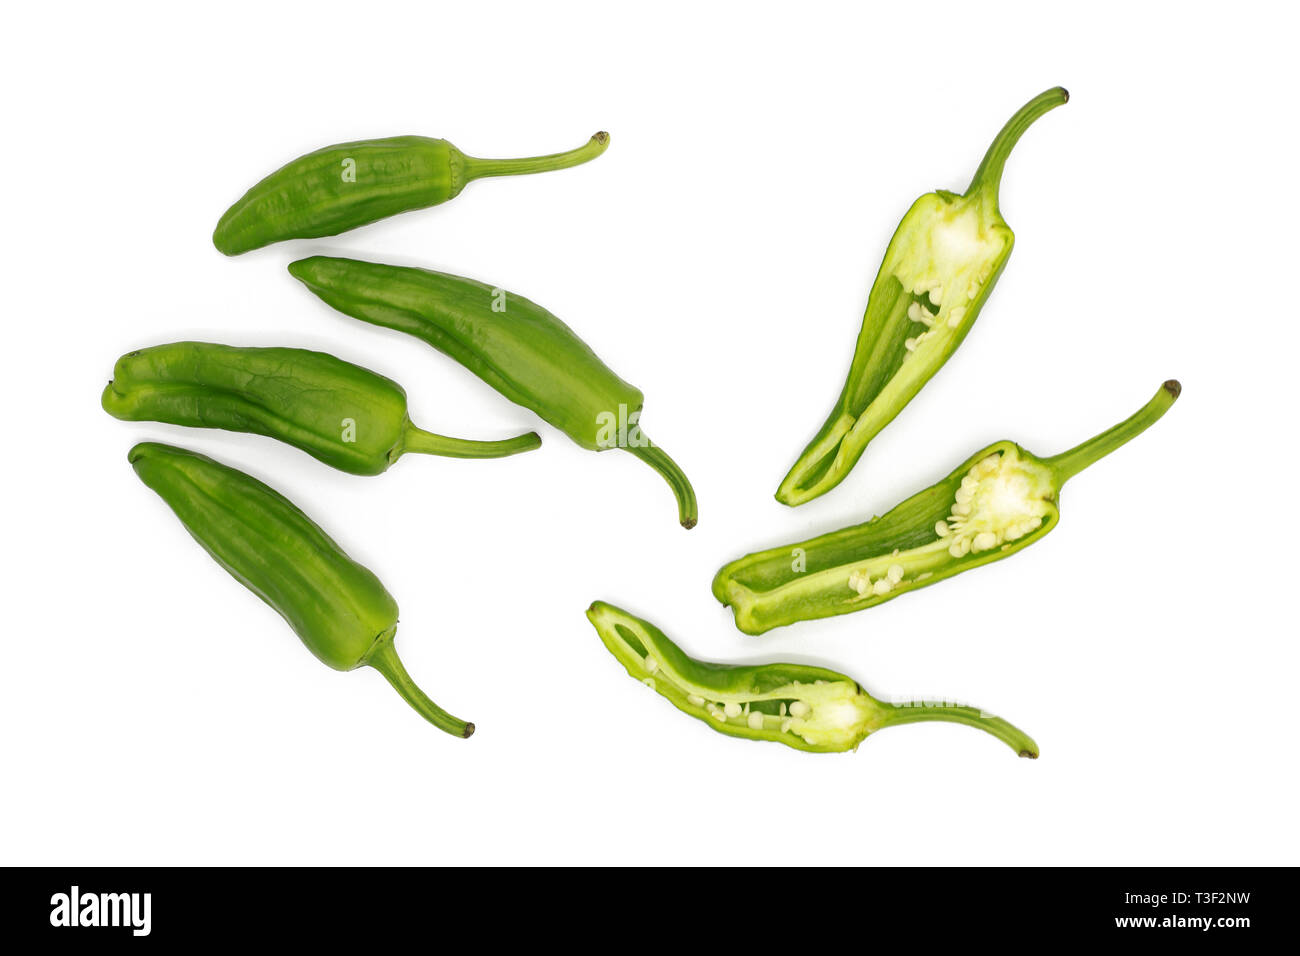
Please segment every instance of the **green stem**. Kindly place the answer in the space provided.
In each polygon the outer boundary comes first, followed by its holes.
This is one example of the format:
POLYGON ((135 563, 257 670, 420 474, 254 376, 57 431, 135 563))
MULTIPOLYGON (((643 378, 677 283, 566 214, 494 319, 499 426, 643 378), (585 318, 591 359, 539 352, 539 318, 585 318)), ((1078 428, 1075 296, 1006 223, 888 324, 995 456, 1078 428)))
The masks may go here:
POLYGON ((541 446, 541 439, 534 431, 504 440, 485 441, 471 440, 448 437, 423 430, 408 422, 404 431, 401 453, 416 453, 459 458, 499 458, 535 449, 541 446))
POLYGON ((1180 395, 1182 385, 1176 380, 1165 381, 1156 394, 1143 408, 1126 420, 1065 452, 1043 460, 1044 464, 1051 469, 1054 474, 1058 488, 1073 476, 1120 447, 1147 429, 1164 415, 1180 395))
POLYGON ((588 142, 579 148, 565 152, 536 157, 505 159, 482 159, 468 156, 464 157, 465 182, 486 177, 529 174, 569 168, 590 161, 603 153, 609 144, 609 134, 603 131, 594 134, 588 142))
POLYGON ((670 457, 660 447, 650 444, 644 445, 626 445, 625 449, 647 464, 662 476, 672 489, 678 503, 679 521, 684 528, 691 529, 696 525, 698 518, 698 508, 695 493, 687 477, 670 457))
POLYGON ((1005 720, 986 713, 977 708, 953 704, 937 703, 933 704, 918 701, 901 704, 880 704, 886 711, 882 727, 924 721, 937 721, 959 723, 978 728, 1004 742, 1021 756, 1036 759, 1039 755, 1039 747, 1032 738, 1005 720))
POLYGON ((982 190, 996 207, 1001 179, 1006 160, 1023 133, 1040 117, 1056 107, 1067 103, 1070 95, 1063 87, 1057 87, 1040 94, 1022 107, 1003 127, 992 142, 975 174, 965 195, 969 198, 982 190))
POLYGON ((422 716, 440 730, 459 737, 468 738, 475 730, 474 724, 463 721, 446 712, 424 694, 407 673, 395 649, 392 632, 378 641, 364 663, 378 670, 402 697, 422 716))

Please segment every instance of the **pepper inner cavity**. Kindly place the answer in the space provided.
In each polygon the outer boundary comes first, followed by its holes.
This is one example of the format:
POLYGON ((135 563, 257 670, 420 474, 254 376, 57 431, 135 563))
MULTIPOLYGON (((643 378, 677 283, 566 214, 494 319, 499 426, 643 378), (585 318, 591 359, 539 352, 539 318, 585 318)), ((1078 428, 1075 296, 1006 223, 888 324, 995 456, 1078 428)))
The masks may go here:
POLYGON ((1050 511, 1054 489, 1050 472, 1042 466, 1021 458, 1014 449, 982 458, 963 478, 955 495, 952 512, 946 520, 936 523, 935 530, 938 536, 948 540, 948 551, 954 557, 987 551, 1021 538, 1039 528, 1050 511))
POLYGON ((689 705, 699 710, 701 716, 717 724, 800 737, 809 745, 827 744, 844 738, 857 739, 874 713, 856 686, 819 680, 811 684, 795 682, 762 695, 709 694, 707 688, 679 681, 653 654, 643 654, 641 662, 645 675, 641 681, 660 694, 683 697, 689 705))
POLYGON ((959 558, 1006 546, 1038 529, 1050 512, 1054 492, 1050 472, 1040 464, 1023 459, 1013 448, 985 456, 963 476, 954 497, 949 516, 935 523, 935 542, 905 552, 876 557, 857 566, 848 576, 848 587, 861 598, 886 596, 903 585, 922 582, 931 575, 935 556, 945 550, 950 557, 959 558))
POLYGON ((927 197, 931 205, 922 209, 906 235, 900 236, 885 267, 902 285, 905 292, 915 297, 907 312, 908 319, 922 327, 904 342, 908 356, 927 343, 945 340, 960 327, 972 304, 979 298, 1005 251, 1006 243, 1003 237, 984 228, 983 210, 979 200, 961 200, 946 202, 936 196, 927 197))

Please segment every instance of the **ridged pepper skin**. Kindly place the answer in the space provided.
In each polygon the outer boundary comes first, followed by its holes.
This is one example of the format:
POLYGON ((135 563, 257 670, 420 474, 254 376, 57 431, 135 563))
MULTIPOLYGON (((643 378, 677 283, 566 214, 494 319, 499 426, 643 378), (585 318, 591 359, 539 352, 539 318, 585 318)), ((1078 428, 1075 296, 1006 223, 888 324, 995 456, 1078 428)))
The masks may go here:
POLYGON ((599 131, 581 148, 553 155, 505 160, 488 160, 467 156, 445 140, 416 136, 403 136, 345 143, 327 147, 295 159, 256 184, 223 214, 212 236, 215 247, 230 257, 283 240, 331 236, 404 212, 441 204, 457 196, 471 180, 486 177, 527 174, 562 169, 582 164, 600 155, 608 147, 609 135, 599 131))
POLYGON ((792 623, 858 611, 1016 553, 1041 539, 1057 525, 1060 489, 1069 478, 1146 430, 1171 407, 1182 389, 1177 381, 1166 381, 1147 405, 1122 423, 1068 451, 1049 458, 1039 458, 1011 441, 997 442, 975 453, 944 479, 867 522, 807 540, 747 555, 720 568, 713 582, 713 596, 733 609, 736 627, 746 634, 757 634, 792 623))
POLYGON ((134 446, 127 457, 140 479, 164 500, 195 540, 236 579, 278 612, 317 659, 341 672, 368 665, 380 671, 404 699, 427 720, 450 734, 467 738, 475 727, 450 715, 428 699, 408 677, 393 645, 398 617, 398 604, 373 573, 349 557, 325 532, 284 496, 247 474, 189 450, 161 443, 145 442, 134 446))
POLYGON ((540 438, 533 432, 500 441, 473 441, 432 434, 414 426, 408 417, 406 392, 395 381, 326 353, 292 348, 241 348, 203 342, 178 342, 130 352, 120 358, 102 395, 102 407, 115 418, 253 433, 279 439, 342 471, 359 475, 380 475, 406 452, 465 458, 502 457, 540 447, 540 438))
POLYGON ((848 475, 871 441, 903 409, 957 349, 973 325, 1010 256, 1015 236, 1000 213, 998 195, 1005 161, 1025 130, 1039 117, 1069 100, 1066 90, 1056 87, 1031 100, 1006 124, 990 146, 965 195, 940 190, 920 197, 913 205, 896 230, 872 288, 846 383, 828 418, 780 484, 775 496, 779 502, 795 507, 830 491, 848 475))
POLYGON ((698 506, 689 481, 669 456, 643 436, 639 424, 644 395, 609 369, 565 323, 534 302, 474 280, 428 270, 316 255, 290 264, 289 272, 326 303, 351 317, 418 337, 475 373, 509 400, 530 409, 585 449, 597 451, 620 447, 649 464, 668 482, 678 500, 679 520, 686 529, 695 526, 698 506))
POLYGON ((780 743, 805 752, 823 753, 855 750, 867 736, 887 726, 922 721, 958 722, 981 729, 1007 744, 1021 757, 1037 758, 1039 751, 1034 741, 1011 724, 974 707, 956 703, 930 702, 885 703, 869 695, 854 679, 825 668, 796 664, 732 665, 704 662, 691 658, 654 625, 610 604, 597 600, 586 612, 604 644, 632 677, 649 687, 683 712, 729 736, 780 743))

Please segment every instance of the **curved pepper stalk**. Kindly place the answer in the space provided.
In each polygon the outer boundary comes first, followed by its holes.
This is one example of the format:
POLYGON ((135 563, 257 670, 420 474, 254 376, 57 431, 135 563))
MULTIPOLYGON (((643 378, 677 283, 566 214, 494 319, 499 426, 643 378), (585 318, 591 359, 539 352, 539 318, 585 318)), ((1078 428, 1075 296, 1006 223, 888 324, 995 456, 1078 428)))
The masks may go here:
POLYGON ((718 732, 741 738, 777 742, 801 751, 821 753, 852 751, 869 735, 888 726, 921 721, 946 721, 974 726, 1004 742, 1022 757, 1037 758, 1039 750, 1034 740, 1006 721, 968 705, 929 702, 887 703, 870 696, 854 679, 824 668, 796 664, 730 665, 704 662, 691 658, 655 626, 612 605, 597 600, 586 612, 602 641, 632 677, 654 690, 683 712, 703 722, 718 732))
POLYGON ((457 196, 469 182, 481 178, 539 173, 581 165, 602 154, 609 144, 609 133, 599 132, 580 148, 556 154, 516 159, 481 159, 465 155, 445 140, 416 136, 403 136, 333 145, 299 157, 257 183, 223 214, 212 236, 215 247, 230 257, 283 240, 332 236, 400 213, 441 204, 457 196))
POLYGON ((353 560, 321 528, 284 496, 247 474, 189 450, 160 443, 144 442, 133 447, 127 457, 140 479, 164 500, 194 539, 237 580, 279 613, 314 655, 332 669, 346 671, 369 665, 379 671, 418 713, 437 728, 458 737, 470 737, 475 725, 454 717, 429 699, 408 676, 393 645, 398 616, 397 602, 370 570, 353 560))
POLYGON ((1015 236, 1001 215, 997 196, 1006 159, 1025 130, 1039 117, 1069 100, 1066 90, 1056 87, 1031 100, 1005 125, 990 147, 964 195, 939 190, 918 199, 897 227, 871 291, 847 381, 832 412, 775 492, 777 500, 792 507, 812 500, 840 484, 860 458, 871 440, 894 419, 957 349, 973 325, 1010 256, 1015 236))
POLYGON ((1146 430, 1172 406, 1182 390, 1177 381, 1166 381, 1147 405, 1127 420, 1070 450, 1050 458, 1039 458, 1013 442, 1002 440, 975 453, 943 480, 907 499, 881 517, 819 537, 747 555, 720 568, 712 584, 715 598, 733 609, 736 626, 744 633, 757 635, 779 626, 858 611, 1016 553, 1041 539, 1057 525, 1059 492, 1069 478, 1146 430))
POLYGON ((217 428, 272 437, 303 450, 325 464, 355 475, 381 475, 405 453, 478 459, 505 457, 540 447, 541 441, 535 431, 496 441, 467 440, 435 434, 416 427, 409 418, 406 392, 395 381, 325 353, 293 348, 240 348, 203 342, 180 342, 129 352, 116 362, 113 376, 100 398, 105 411, 121 420, 148 421, 202 428, 217 428))

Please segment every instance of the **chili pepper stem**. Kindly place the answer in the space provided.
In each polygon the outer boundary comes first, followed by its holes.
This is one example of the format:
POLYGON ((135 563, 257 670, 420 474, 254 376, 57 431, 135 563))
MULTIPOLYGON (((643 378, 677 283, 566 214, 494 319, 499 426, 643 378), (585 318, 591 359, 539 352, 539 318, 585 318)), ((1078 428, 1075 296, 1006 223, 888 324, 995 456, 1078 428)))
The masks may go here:
POLYGON ((1109 454, 1140 434, 1162 417, 1174 403, 1181 393, 1181 385, 1176 379, 1164 382, 1153 398, 1140 410, 1124 421, 1065 452, 1043 460, 1044 464, 1052 471, 1058 488, 1073 476, 1109 454))
POLYGON ((431 700, 413 681, 405 669, 396 651, 393 641, 394 630, 390 630, 380 637, 364 662, 380 672, 405 701, 422 716, 437 728, 455 736, 467 738, 474 733, 475 725, 452 716, 431 700))
POLYGON ((881 727, 923 721, 938 721, 960 723, 985 731, 1008 745, 1022 757, 1037 759, 1039 752, 1038 746, 1032 738, 1005 720, 973 707, 956 704, 916 701, 899 704, 880 703, 884 711, 881 727))
POLYGON ((1053 109, 1068 102, 1069 92, 1060 86, 1043 92, 1023 106, 1003 127, 992 142, 974 176, 965 196, 969 198, 981 192, 996 206, 1005 162, 1023 133, 1041 116, 1053 109))
POLYGON ((569 168, 590 161, 603 153, 609 144, 609 133, 602 131, 593 135, 587 143, 576 149, 565 152, 536 157, 505 159, 484 159, 464 156, 464 180, 468 182, 478 178, 529 174, 569 168))
POLYGON ((659 447, 651 444, 641 445, 629 445, 625 449, 647 464, 662 476, 672 489, 677 500, 679 512, 679 521, 684 528, 689 530, 697 524, 698 516, 697 500, 693 488, 685 475, 673 460, 659 447))
POLYGON ((404 431, 400 453, 416 453, 458 458, 479 459, 504 457, 535 449, 541 446, 541 439, 535 431, 502 440, 486 441, 462 439, 445 436, 423 430, 408 422, 404 431))

